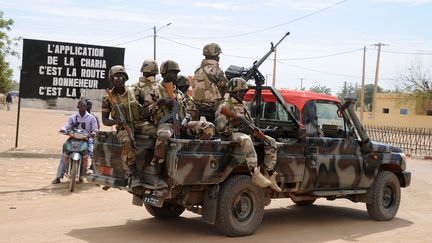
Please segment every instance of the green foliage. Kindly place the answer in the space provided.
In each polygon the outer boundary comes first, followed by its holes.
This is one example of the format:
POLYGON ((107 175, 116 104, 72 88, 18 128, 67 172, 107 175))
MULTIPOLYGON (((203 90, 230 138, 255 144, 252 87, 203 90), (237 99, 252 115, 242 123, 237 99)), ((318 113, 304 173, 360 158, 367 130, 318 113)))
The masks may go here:
POLYGON ((10 38, 7 32, 11 30, 11 26, 13 25, 13 19, 4 19, 2 10, 0 12, 0 93, 4 93, 9 91, 13 88, 12 78, 13 72, 9 64, 6 60, 7 55, 14 56, 18 57, 18 53, 13 49, 18 46, 18 42, 21 38, 10 38))
POLYGON ((309 90, 313 92, 320 93, 324 94, 331 95, 331 88, 329 88, 325 86, 317 85, 318 86, 314 86, 309 89, 309 90))
POLYGON ((412 93, 420 107, 424 107, 432 101, 432 80, 431 69, 426 67, 419 62, 411 64, 405 74, 401 75, 400 79, 402 80, 404 86, 403 91, 405 93, 412 93))

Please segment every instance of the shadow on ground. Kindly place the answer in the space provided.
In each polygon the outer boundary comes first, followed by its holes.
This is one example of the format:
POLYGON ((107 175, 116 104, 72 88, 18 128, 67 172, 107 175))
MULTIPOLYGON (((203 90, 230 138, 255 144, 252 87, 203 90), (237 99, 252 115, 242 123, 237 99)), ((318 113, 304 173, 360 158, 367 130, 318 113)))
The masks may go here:
POLYGON ((398 218, 385 222, 378 222, 371 219, 365 211, 351 208, 319 205, 308 207, 289 206, 289 207, 266 210, 263 222, 253 235, 239 238, 229 238, 218 233, 216 227, 202 222, 199 217, 187 218, 180 217, 175 219, 161 220, 152 218, 135 221, 129 220, 123 225, 119 225, 85 229, 74 229, 69 232, 69 236, 89 242, 113 242, 121 240, 128 242, 165 242, 169 241, 182 242, 210 242, 223 240, 231 242, 249 239, 259 242, 322 242, 338 240, 355 241, 362 237, 410 226, 414 223, 404 219, 398 218))

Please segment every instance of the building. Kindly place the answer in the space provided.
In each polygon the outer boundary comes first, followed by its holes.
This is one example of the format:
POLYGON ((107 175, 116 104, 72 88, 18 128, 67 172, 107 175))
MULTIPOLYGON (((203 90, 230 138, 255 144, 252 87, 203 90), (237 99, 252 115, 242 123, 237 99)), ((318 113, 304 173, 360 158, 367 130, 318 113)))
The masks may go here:
POLYGON ((378 93, 377 96, 376 108, 371 112, 364 112, 362 121, 364 125, 384 126, 401 127, 424 128, 432 128, 432 100, 428 100, 427 102, 420 102, 412 95, 392 93, 378 93))

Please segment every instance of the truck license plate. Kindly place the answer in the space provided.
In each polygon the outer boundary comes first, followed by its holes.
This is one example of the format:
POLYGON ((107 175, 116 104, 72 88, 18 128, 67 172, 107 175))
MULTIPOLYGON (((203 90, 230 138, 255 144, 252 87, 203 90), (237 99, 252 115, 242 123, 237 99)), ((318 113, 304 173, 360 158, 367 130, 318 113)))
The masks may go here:
POLYGON ((162 207, 164 200, 164 198, 159 196, 157 196, 152 193, 150 194, 144 194, 143 202, 149 205, 157 207, 162 207))

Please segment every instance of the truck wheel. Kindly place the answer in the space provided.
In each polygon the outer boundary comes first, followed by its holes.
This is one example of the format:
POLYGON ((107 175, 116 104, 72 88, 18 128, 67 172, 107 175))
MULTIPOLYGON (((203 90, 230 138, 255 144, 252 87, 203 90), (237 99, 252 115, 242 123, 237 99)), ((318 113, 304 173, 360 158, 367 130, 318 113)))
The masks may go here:
POLYGON ((293 202, 298 206, 309 206, 313 205, 316 200, 317 199, 307 200, 303 200, 299 201, 295 200, 292 199, 293 202))
POLYGON ((164 202, 162 207, 160 208, 145 204, 144 205, 147 211, 153 216, 157 218, 166 219, 171 218, 175 218, 179 216, 184 212, 185 208, 181 206, 173 204, 166 202, 164 202))
POLYGON ((262 190, 252 184, 250 176, 242 175, 237 175, 227 179, 222 185, 219 194, 217 205, 216 228, 222 233, 230 237, 250 235, 256 230, 261 223, 264 212, 264 196, 262 190))
POLYGON ((373 219, 380 221, 387 221, 393 219, 397 212, 399 207, 401 194, 399 181, 394 173, 387 171, 382 171, 378 173, 372 186, 369 190, 371 190, 371 202, 366 204, 368 213, 373 219))

